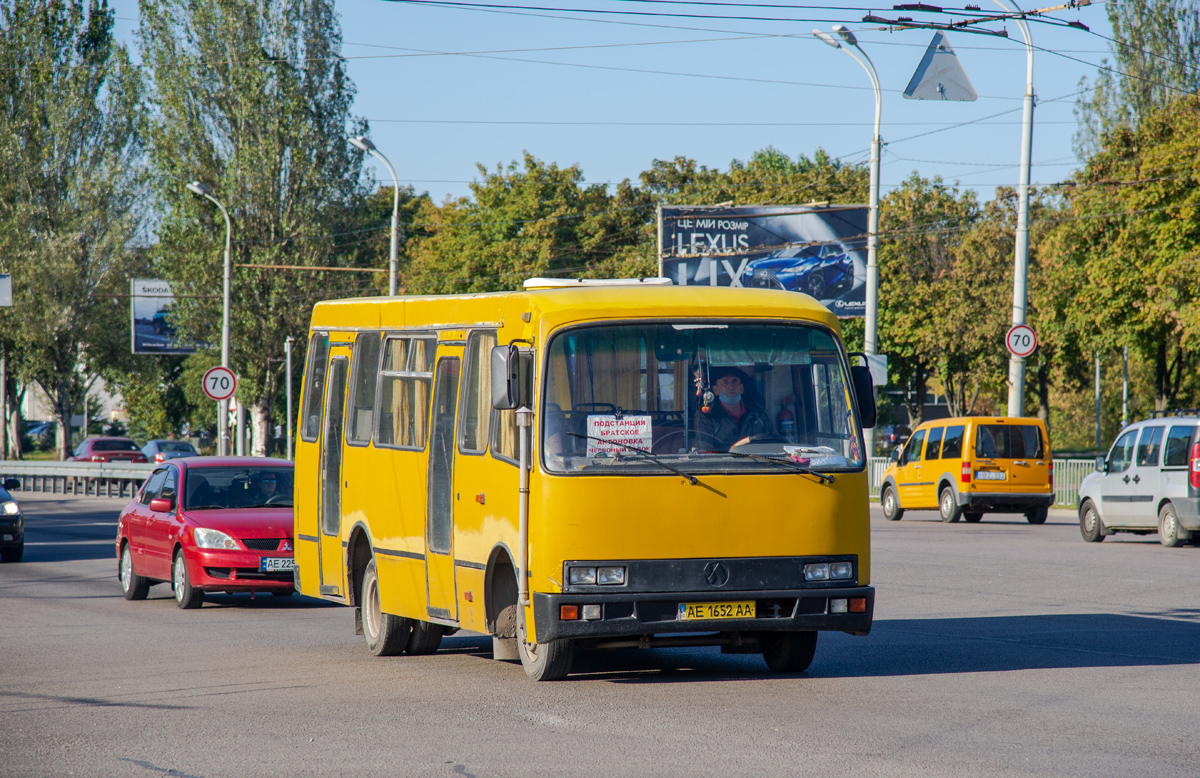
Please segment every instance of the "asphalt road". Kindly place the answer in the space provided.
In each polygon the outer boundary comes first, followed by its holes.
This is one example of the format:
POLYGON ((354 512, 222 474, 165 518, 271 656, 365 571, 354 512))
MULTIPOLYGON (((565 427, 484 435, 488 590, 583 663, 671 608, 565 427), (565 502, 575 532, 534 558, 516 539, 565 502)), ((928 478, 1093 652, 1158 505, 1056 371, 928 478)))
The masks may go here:
POLYGON ((434 657, 372 658, 353 632, 351 611, 304 598, 213 596, 200 611, 180 612, 165 585, 154 587, 147 602, 126 602, 120 594, 112 541, 119 501, 20 495, 28 517, 25 562, 0 566, 0 776, 95 775, 99 776, 390 775, 453 776, 665 775, 964 776, 1200 776, 1196 729, 1200 714, 1200 547, 1162 548, 1155 537, 1117 536, 1097 545, 1082 542, 1072 513, 1055 511, 1041 528, 1004 516, 944 526, 933 513, 909 514, 898 524, 873 516, 876 621, 868 637, 823 633, 810 672, 792 677, 772 676, 757 656, 721 655, 716 648, 577 654, 576 673, 564 682, 536 684, 518 666, 491 660, 489 638, 462 633, 448 638, 434 657))

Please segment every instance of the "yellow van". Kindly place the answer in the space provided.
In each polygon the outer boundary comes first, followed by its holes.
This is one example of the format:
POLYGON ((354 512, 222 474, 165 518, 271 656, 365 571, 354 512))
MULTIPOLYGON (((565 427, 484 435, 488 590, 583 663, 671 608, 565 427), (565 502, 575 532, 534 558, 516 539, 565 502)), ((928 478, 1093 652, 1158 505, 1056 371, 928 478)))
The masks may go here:
POLYGON ((353 607, 369 650, 376 655, 434 652, 444 635, 461 628, 493 636, 494 657, 520 661, 531 678, 545 681, 567 675, 575 650, 712 645, 734 653, 760 653, 775 672, 802 672, 812 661, 820 629, 867 635, 873 616, 867 490, 862 425, 875 423, 868 370, 850 364, 834 315, 806 295, 768 290, 662 286, 662 279, 596 282, 534 279, 521 292, 435 297, 397 297, 323 302, 313 312, 296 453, 295 553, 298 591, 353 607))
POLYGON ((885 518, 896 522, 909 510, 938 510, 944 522, 955 522, 962 518, 969 522, 979 522, 985 513, 1023 513, 1030 524, 1043 524, 1054 501, 1053 466, 1049 438, 1044 423, 1037 418, 989 417, 961 417, 925 422, 916 429, 904 446, 892 451, 892 463, 885 472, 881 485, 880 502, 885 518))

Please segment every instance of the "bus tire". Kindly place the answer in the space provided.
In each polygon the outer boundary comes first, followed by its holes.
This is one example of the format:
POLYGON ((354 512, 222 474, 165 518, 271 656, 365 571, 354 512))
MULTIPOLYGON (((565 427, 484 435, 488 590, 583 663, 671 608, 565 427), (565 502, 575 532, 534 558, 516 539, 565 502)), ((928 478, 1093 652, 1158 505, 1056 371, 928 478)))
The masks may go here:
POLYGON ((363 632, 368 650, 375 656, 394 656, 403 653, 409 641, 412 631, 412 624, 409 619, 382 612, 379 591, 376 563, 373 557, 364 570, 361 597, 363 632))
POLYGON ((880 499, 881 508, 885 519, 891 521, 897 521, 902 518, 904 511, 900 506, 899 502, 894 489, 890 486, 884 486, 880 499))
POLYGON ((939 498, 939 509, 942 521, 948 523, 958 522, 962 515, 962 507, 958 505, 954 490, 950 487, 945 487, 941 492, 939 498))
POLYGON ((527 676, 536 681, 549 681, 560 680, 569 674, 573 660, 575 646, 571 640, 557 640, 546 643, 526 643, 524 626, 519 625, 517 643, 521 663, 527 676))
POLYGON ((440 646, 445 629, 440 625, 422 621, 416 621, 412 628, 412 633, 407 645, 406 652, 410 655, 427 655, 435 653, 440 646))
POLYGON ((814 659, 818 634, 815 630, 803 632, 775 632, 763 633, 760 638, 763 658, 771 671, 777 673, 800 673, 808 669, 814 659))

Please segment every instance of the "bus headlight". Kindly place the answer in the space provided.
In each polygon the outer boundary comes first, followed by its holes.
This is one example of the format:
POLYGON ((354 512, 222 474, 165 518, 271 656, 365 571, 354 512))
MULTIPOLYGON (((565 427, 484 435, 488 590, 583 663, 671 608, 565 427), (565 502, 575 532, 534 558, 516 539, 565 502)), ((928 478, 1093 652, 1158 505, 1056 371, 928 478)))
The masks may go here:
POLYGON ((594 567, 570 567, 568 573, 570 585, 595 585, 596 581, 597 569, 594 567))
POLYGON ((808 564, 804 566, 804 576, 806 581, 815 582, 834 580, 845 580, 853 577, 853 564, 849 562, 835 562, 831 563, 820 563, 808 564))
POLYGON ((599 567, 597 573, 597 582, 601 585, 623 585, 625 582, 625 567, 599 567))

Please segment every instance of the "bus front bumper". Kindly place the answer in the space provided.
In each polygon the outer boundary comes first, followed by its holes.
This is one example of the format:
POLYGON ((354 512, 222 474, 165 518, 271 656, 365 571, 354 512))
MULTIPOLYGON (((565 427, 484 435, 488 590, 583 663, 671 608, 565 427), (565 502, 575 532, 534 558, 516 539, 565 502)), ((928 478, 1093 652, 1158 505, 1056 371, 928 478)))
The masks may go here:
POLYGON ((865 636, 870 632, 873 615, 874 589, 868 585, 839 588, 761 591, 737 591, 657 594, 653 593, 627 593, 531 594, 537 642, 563 639, 610 638, 675 633, 718 632, 836 631, 865 636), (755 602, 754 618, 680 619, 681 606, 708 603, 742 603, 755 602), (562 619, 564 605, 577 606, 580 618, 566 620, 562 619), (599 618, 582 618, 585 613, 595 613, 595 608, 584 610, 587 605, 599 606, 599 618))

